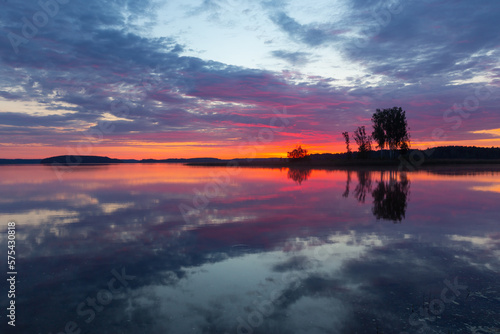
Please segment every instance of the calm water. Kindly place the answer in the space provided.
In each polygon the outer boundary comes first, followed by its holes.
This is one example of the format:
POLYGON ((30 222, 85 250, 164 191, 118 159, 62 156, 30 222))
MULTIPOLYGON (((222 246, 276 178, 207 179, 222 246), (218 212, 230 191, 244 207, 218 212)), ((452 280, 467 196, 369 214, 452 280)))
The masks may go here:
POLYGON ((58 173, 46 166, 0 166, 0 207, 2 268, 6 268, 7 222, 16 221, 17 231, 16 328, 6 325, 7 287, 3 279, 1 299, 3 333, 184 333, 405 333, 500 333, 500 173, 490 171, 475 172, 469 168, 406 173, 371 171, 344 171, 214 168, 161 164, 143 165, 76 166, 58 173))

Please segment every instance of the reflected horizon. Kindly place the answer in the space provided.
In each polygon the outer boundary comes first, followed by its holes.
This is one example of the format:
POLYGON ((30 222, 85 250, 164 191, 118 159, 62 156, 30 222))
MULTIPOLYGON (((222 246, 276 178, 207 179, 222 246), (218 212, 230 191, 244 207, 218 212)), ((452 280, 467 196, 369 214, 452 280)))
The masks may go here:
MULTIPOLYGON (((126 333, 238 333, 250 328, 253 333, 327 333, 366 332, 415 333, 426 325, 430 332, 464 332, 479 329, 488 334, 498 329, 500 254, 498 170, 473 172, 467 169, 410 172, 355 170, 323 170, 204 167, 158 164, 77 167, 60 180, 48 166, 1 167, 0 172, 1 197, 0 216, 2 221, 16 221, 18 228, 19 271, 18 328, 22 332, 59 333, 69 321, 74 321, 83 333, 112 331, 126 333), (92 307, 77 308, 90 297, 95 297, 121 269, 135 278, 89 321, 92 307), (468 287, 455 297, 456 303, 444 303, 439 315, 420 316, 420 311, 436 305, 446 280, 454 281, 468 287), (472 308, 484 311, 472 313, 472 308)), ((1 247, 7 248, 4 234, 0 240, 1 247)))

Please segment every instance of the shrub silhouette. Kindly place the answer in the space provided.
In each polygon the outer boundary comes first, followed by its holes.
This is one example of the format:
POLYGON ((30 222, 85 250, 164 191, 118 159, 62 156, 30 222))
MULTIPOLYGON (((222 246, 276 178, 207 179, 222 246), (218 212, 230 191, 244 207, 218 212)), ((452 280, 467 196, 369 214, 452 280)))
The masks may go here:
POLYGON ((300 145, 290 152, 287 152, 287 157, 290 159, 304 159, 308 157, 308 153, 307 149, 303 149, 300 145))

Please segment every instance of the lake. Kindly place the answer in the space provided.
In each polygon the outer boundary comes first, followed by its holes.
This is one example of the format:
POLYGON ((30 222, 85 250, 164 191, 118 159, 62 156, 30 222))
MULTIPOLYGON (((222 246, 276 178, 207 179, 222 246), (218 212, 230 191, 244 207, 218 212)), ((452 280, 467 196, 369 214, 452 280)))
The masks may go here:
MULTIPOLYGON (((7 325, 8 318, 2 314, 5 333, 149 333, 500 333, 500 168, 443 167, 425 171, 403 173, 395 171, 278 169, 223 167, 193 167, 176 164, 119 164, 99 166, 78 166, 55 170, 49 166, 0 166, 0 219, 3 230, 0 241, 3 268, 7 268, 7 222, 15 222, 16 240, 15 329, 7 325)), ((1 305, 6 315, 8 286, 3 279, 1 305)))

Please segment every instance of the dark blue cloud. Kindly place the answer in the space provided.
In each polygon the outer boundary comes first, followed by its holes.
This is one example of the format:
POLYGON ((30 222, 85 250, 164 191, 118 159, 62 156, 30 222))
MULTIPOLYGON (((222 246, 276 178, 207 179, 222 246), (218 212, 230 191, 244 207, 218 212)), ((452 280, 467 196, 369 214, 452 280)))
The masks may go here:
POLYGON ((290 52, 283 50, 277 50, 272 52, 272 54, 274 57, 282 59, 288 62, 292 65, 303 65, 309 62, 310 61, 309 59, 312 54, 311 53, 303 52, 290 52))
POLYGON ((481 71, 487 70, 496 63, 497 51, 490 53, 500 42, 500 38, 494 28, 499 18, 498 12, 499 4, 494 1, 488 1, 479 6, 468 1, 440 1, 400 2, 396 10, 380 1, 370 1, 371 6, 361 10, 359 2, 353 2, 352 16, 348 20, 358 23, 361 34, 360 39, 345 43, 345 55, 362 62, 374 72, 411 81, 417 81, 424 77, 445 76, 449 79, 466 79, 472 77, 481 71))
POLYGON ((317 46, 331 40, 331 38, 325 30, 313 26, 307 25, 302 25, 294 19, 283 12, 279 12, 271 16, 272 21, 277 25, 293 39, 300 42, 310 46, 317 46))

